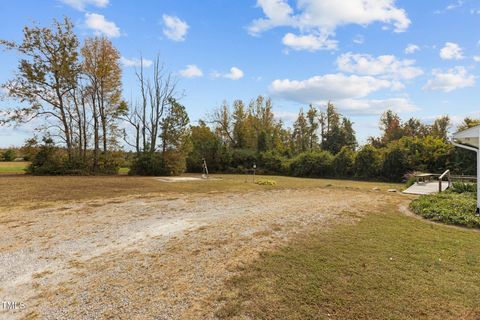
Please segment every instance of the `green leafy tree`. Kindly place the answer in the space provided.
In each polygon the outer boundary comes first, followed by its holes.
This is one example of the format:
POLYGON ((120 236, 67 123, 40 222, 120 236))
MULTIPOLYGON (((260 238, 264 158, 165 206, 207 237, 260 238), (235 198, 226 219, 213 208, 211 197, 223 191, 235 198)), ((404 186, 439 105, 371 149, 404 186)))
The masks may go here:
POLYGON ((298 153, 307 151, 309 146, 309 129, 307 120, 304 113, 303 109, 301 109, 295 122, 293 126, 293 132, 292 139, 295 150, 298 153))
POLYGON ((7 149, 3 154, 3 161, 10 162, 10 161, 14 161, 16 157, 16 153, 15 150, 11 149, 7 149))
POLYGON ((243 101, 239 100, 235 100, 233 104, 233 113, 232 115, 234 124, 233 125, 233 138, 235 142, 235 147, 240 149, 247 148, 249 132, 249 129, 247 121, 248 115, 245 108, 243 101))
POLYGON ((22 57, 15 78, 2 85, 8 92, 9 96, 23 102, 22 107, 14 108, 5 121, 13 121, 19 123, 28 122, 35 118, 42 118, 48 123, 45 127, 58 129, 52 134, 59 137, 61 141, 65 143, 69 156, 73 156, 73 140, 71 95, 76 86, 81 69, 78 57, 79 40, 73 31, 73 23, 66 17, 63 21, 54 20, 52 28, 34 27, 25 27, 23 31, 23 41, 19 44, 12 41, 0 40, 0 44, 6 48, 17 51, 22 57))
POLYGON ((222 169, 222 161, 226 160, 227 155, 222 152, 221 143, 219 139, 206 124, 205 122, 200 120, 198 126, 193 126, 191 129, 190 139, 192 147, 187 159, 187 168, 189 172, 202 172, 203 167, 202 167, 204 158, 207 163, 208 168, 210 172, 217 172, 222 169))
POLYGON ((451 126, 451 122, 449 117, 447 116, 443 116, 438 118, 437 118, 432 125, 430 134, 435 137, 443 139, 444 141, 448 141, 448 132, 451 126))
POLYGON ((347 146, 353 150, 355 149, 357 144, 352 122, 337 112, 335 107, 332 103, 328 103, 326 113, 320 116, 320 122, 322 125, 322 148, 334 154, 338 153, 343 146, 347 146))
POLYGON ((402 126, 400 117, 396 113, 391 110, 387 110, 387 111, 383 113, 380 119, 380 128, 383 133, 381 140, 384 145, 392 141, 400 139, 404 134, 402 126))
POLYGON ((307 132, 306 132, 308 140, 308 148, 309 150, 313 150, 317 147, 319 138, 317 132, 319 128, 318 119, 317 121, 318 115, 318 110, 312 105, 310 105, 308 111, 306 115, 307 123, 307 132))
POLYGON ((98 156, 99 146, 101 140, 103 153, 107 154, 109 143, 115 144, 119 134, 118 130, 115 130, 117 121, 122 114, 126 111, 121 98, 122 88, 121 90, 122 83, 121 79, 122 73, 120 63, 120 54, 109 39, 102 37, 97 37, 86 39, 81 51, 83 59, 82 68, 82 74, 88 79, 87 86, 84 92, 88 97, 92 107, 95 137, 94 145, 95 147, 94 153, 98 156))

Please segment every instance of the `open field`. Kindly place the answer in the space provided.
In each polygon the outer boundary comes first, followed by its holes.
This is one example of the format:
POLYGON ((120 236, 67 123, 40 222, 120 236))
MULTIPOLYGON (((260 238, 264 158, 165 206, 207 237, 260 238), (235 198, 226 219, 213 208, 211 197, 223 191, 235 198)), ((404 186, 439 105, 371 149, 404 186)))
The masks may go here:
MULTIPOLYGON (((24 162, 0 162, 0 174, 24 174, 26 170, 30 163, 31 162, 22 161, 24 162)), ((119 171, 119 175, 124 175, 128 174, 129 170, 129 168, 122 167, 119 171)))
MULTIPOLYGON (((35 176, 9 176, 1 177, 0 190, 0 212, 21 207, 34 208, 52 205, 57 203, 122 197, 137 196, 149 197, 160 196, 170 193, 195 193, 236 192, 249 192, 289 188, 334 187, 349 189, 355 189, 370 190, 374 187, 378 187, 385 191, 390 188, 400 189, 404 186, 396 184, 364 182, 353 182, 346 180, 311 179, 303 179, 288 177, 274 177, 277 186, 260 186, 252 183, 252 176, 247 177, 243 175, 211 175, 212 179, 187 183, 163 183, 153 178, 147 177, 114 176, 100 177, 83 177, 67 176, 63 177, 47 176, 43 177, 35 176)), ((267 176, 257 176, 257 179, 271 179, 267 176)), ((192 175, 199 178, 201 175, 192 175)))
POLYGON ((0 297, 25 303, 25 309, 15 312, 0 312, 0 318, 49 319, 207 319, 224 318, 359 319, 478 318, 480 312, 476 299, 480 293, 480 232, 430 223, 406 213, 411 197, 385 191, 393 187, 399 189, 400 185, 334 180, 301 179, 284 177, 268 177, 277 181, 277 186, 262 186, 245 182, 245 177, 238 175, 219 175, 208 181, 164 182, 154 178, 121 177, 0 177, 0 231, 4 241, 0 242, 0 297))
POLYGON ((25 169, 27 168, 30 163, 28 162, 0 162, 0 174, 21 174, 25 173, 25 169))

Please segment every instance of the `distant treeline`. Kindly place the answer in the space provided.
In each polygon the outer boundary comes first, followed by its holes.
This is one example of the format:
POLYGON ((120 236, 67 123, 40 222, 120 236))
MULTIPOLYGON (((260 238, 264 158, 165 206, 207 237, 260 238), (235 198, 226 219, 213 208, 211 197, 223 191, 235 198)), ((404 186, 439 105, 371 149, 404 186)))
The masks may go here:
MULTIPOLYGON (((391 181, 401 181, 407 173, 418 171, 440 173, 447 169, 459 174, 475 174, 475 153, 453 147, 448 138, 448 131, 452 126, 448 116, 439 117, 430 126, 413 117, 403 123, 398 115, 391 111, 384 112, 379 121, 382 136, 369 138, 367 144, 358 148, 351 121, 337 112, 333 104, 329 103, 323 112, 311 105, 306 113, 301 110, 292 128, 286 128, 281 121, 276 121, 273 117, 271 100, 259 97, 247 106, 241 101, 234 101, 232 109, 225 105, 215 111, 210 117, 210 127, 204 122, 191 128, 192 151, 187 158, 188 170, 194 172, 201 172, 201 159, 206 158, 210 171, 217 172, 242 172, 256 164, 260 172, 270 174, 281 174, 306 177, 350 178, 391 181)), ((466 118, 456 130, 460 130, 479 124, 480 120, 466 118)))
MULTIPOLYGON (((447 116, 437 118, 431 126, 413 118, 404 122, 392 111, 385 112, 380 119, 381 136, 369 139, 367 144, 359 148, 351 120, 339 113, 331 103, 321 108, 312 106, 300 111, 292 129, 275 118, 271 100, 260 96, 247 103, 238 99, 230 106, 226 103, 214 110, 195 126, 191 126, 185 107, 180 103, 182 96, 177 89, 177 81, 173 74, 169 73, 157 57, 147 74, 142 58, 136 70, 137 84, 135 101, 125 101, 121 83, 122 71, 119 52, 106 37, 87 38, 82 43, 74 32, 72 22, 66 17, 63 21, 55 21, 52 27, 24 27, 22 43, 0 40, 0 46, 17 52, 21 57, 14 78, 2 85, 11 101, 19 102, 1 114, 0 124, 7 125, 36 121, 41 139, 36 137, 27 140, 21 149, 4 151, 0 158, 6 161, 21 157, 31 162, 29 173, 37 174, 116 174, 121 166, 128 166, 132 175, 177 175, 186 171, 201 172, 204 158, 211 172, 244 172, 256 164, 259 171, 265 173, 312 177, 354 178, 400 181, 407 172, 418 171, 440 172, 448 168, 458 173, 473 174, 475 170, 474 154, 453 147, 447 136, 451 123, 447 116), (125 147, 134 151, 125 152, 125 147)), ((479 121, 467 118, 459 129, 476 125, 479 121)))

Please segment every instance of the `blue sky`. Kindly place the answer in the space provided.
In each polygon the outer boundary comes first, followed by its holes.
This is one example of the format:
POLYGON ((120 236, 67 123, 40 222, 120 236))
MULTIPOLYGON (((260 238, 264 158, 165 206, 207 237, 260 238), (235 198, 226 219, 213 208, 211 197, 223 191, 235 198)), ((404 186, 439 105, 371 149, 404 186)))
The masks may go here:
MULTIPOLYGON (((190 1, 182 0, 138 1, 104 0, 64 0, 24 1, 0 1, 0 39, 21 41, 23 26, 37 22, 41 25, 50 25, 53 18, 71 17, 80 38, 101 34, 108 36, 121 53, 124 73, 123 80, 125 98, 135 97, 136 87, 134 69, 141 55, 147 64, 159 54, 166 67, 179 77, 179 86, 186 94, 182 100, 194 122, 226 100, 243 99, 248 101, 260 94, 273 98, 275 115, 290 124, 300 108, 311 103, 321 107, 330 99, 343 114, 353 119, 359 140, 363 143, 368 136, 378 134, 378 116, 389 107, 396 111, 405 119, 413 116, 428 121, 439 115, 449 114, 456 123, 466 116, 480 117, 478 82, 480 58, 480 9, 480 1, 437 0, 433 1, 403 0, 244 0, 240 1, 216 0, 190 1)), ((32 134, 32 124, 21 128, 0 128, 0 147, 19 145, 32 134)), ((0 51, 0 83, 12 78, 19 58, 12 52, 0 51)), ((0 108, 14 105, 15 101, 2 101, 0 108)))

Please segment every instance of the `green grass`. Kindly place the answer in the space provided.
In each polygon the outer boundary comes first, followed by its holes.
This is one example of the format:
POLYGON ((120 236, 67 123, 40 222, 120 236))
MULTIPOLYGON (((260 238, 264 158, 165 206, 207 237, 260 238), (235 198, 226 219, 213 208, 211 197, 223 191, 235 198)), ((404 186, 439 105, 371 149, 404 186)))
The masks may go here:
POLYGON ((28 162, 0 162, 0 174, 21 174, 25 173, 25 169, 27 168, 30 163, 28 162))
POLYGON ((125 167, 121 167, 119 170, 119 174, 128 174, 128 173, 130 170, 130 168, 125 167))
POLYGON ((445 192, 438 194, 433 194, 422 196, 411 202, 410 207, 415 213, 425 218, 435 221, 442 222, 448 224, 463 226, 473 228, 480 228, 480 216, 475 215, 476 205, 476 196, 472 193, 463 193, 445 192))
POLYGON ((221 318, 284 319, 478 319, 480 315, 480 285, 480 233, 439 225, 430 224, 420 220, 400 214, 390 208, 386 213, 371 213, 357 224, 343 225, 321 233, 307 235, 294 241, 288 246, 273 252, 264 253, 255 263, 247 267, 227 284, 228 291, 222 293, 219 299, 223 306, 216 314, 221 318))

